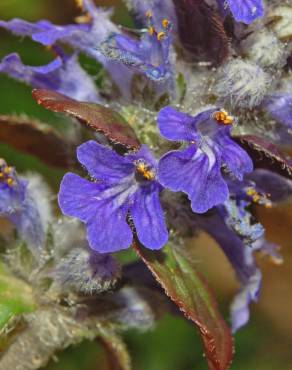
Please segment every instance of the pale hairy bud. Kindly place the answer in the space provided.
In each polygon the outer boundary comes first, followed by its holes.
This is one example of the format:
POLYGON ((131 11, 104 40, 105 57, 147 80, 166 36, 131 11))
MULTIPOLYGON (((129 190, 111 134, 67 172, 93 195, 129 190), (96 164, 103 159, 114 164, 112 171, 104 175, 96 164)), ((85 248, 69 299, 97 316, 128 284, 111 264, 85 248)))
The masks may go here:
POLYGON ((263 99, 267 92, 272 79, 270 75, 263 71, 263 69, 254 63, 244 61, 240 59, 232 59, 219 69, 218 69, 216 81, 214 85, 214 92, 223 103, 232 107, 233 108, 248 108, 250 109, 258 105, 263 99))
POLYGON ((111 255, 101 254, 85 248, 75 248, 59 262, 53 273, 53 277, 57 283, 63 287, 85 294, 95 294, 112 289, 117 282, 120 275, 120 267, 118 263, 111 255))
POLYGON ((267 15, 267 20, 271 25, 272 30, 273 30, 278 38, 283 41, 291 41, 292 33, 292 8, 291 1, 287 0, 288 1, 281 1, 281 4, 275 6, 271 8, 267 15))
POLYGON ((264 69, 268 69, 281 68, 286 64, 288 50, 282 42, 278 40, 274 33, 271 32, 266 29, 262 29, 261 31, 257 31, 250 34, 241 44, 243 54, 247 56, 249 60, 257 64, 264 69))
POLYGON ((52 193, 47 184, 41 176, 35 173, 29 173, 25 176, 28 181, 28 191, 29 195, 34 201, 36 205, 40 218, 42 225, 44 230, 46 230, 49 224, 53 219, 51 203, 52 193))

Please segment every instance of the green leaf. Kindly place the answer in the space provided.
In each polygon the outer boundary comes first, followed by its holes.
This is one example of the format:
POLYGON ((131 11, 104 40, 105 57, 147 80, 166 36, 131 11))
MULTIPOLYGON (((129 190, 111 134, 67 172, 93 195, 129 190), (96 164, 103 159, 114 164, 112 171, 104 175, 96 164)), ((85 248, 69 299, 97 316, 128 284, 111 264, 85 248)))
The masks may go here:
POLYGON ((161 251, 150 251, 136 244, 134 247, 136 251, 148 267, 156 279, 164 289, 166 293, 176 304, 188 319, 194 322, 198 329, 203 342, 206 359, 211 370, 224 370, 228 368, 232 358, 232 339, 230 330, 218 311, 216 303, 204 280, 197 270, 196 264, 188 257, 184 254, 182 249, 178 250, 167 244, 161 251))
POLYGON ((33 296, 31 287, 24 282, 12 276, 2 263, 0 263, 0 334, 1 331, 9 321, 12 318, 17 315, 33 311, 35 308, 35 304, 33 296))
POLYGON ((179 102, 182 102, 185 96, 187 90, 187 86, 186 82, 182 73, 179 73, 177 76, 176 80, 176 84, 177 98, 179 102))

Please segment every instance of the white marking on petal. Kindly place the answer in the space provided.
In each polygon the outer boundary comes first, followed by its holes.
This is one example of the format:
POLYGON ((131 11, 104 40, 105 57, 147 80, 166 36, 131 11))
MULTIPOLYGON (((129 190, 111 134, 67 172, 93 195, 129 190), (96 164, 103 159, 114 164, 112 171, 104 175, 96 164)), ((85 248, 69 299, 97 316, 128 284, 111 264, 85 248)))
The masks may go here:
POLYGON ((205 140, 201 148, 202 152, 206 155, 207 155, 209 164, 208 169, 209 172, 212 169, 216 162, 216 157, 212 148, 208 143, 207 140, 205 140))
POLYGON ((99 194, 100 195, 94 198, 99 201, 111 199, 113 209, 117 209, 127 202, 127 201, 138 189, 138 184, 135 180, 134 174, 130 174, 130 175, 122 179, 122 181, 115 185, 105 190, 99 194))

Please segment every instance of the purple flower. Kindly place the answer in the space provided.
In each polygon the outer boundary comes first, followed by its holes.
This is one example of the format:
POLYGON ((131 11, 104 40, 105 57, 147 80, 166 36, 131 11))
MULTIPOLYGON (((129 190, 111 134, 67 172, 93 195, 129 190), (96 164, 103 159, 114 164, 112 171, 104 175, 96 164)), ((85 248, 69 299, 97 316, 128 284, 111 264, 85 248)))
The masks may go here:
POLYGON ((163 19, 159 25, 155 26, 153 19, 152 14, 148 12, 148 31, 144 33, 139 41, 124 35, 114 33, 106 40, 98 46, 98 49, 108 58, 114 61, 119 62, 136 71, 144 74, 150 79, 154 81, 164 81, 171 77, 171 69, 169 61, 169 50, 171 42, 171 38, 170 34, 171 24, 167 19, 163 19))
POLYGON ((14 53, 6 56, 0 63, 0 72, 4 73, 15 79, 19 80, 35 88, 41 88, 50 89, 80 101, 97 102, 100 100, 97 90, 94 83, 89 76, 81 67, 78 62, 76 54, 69 57, 64 55, 59 56, 54 60, 48 64, 43 66, 28 66, 23 64, 18 54, 14 53))
MULTIPOLYGON (((262 225, 254 222, 254 218, 249 210, 251 203, 257 203, 267 207, 272 206, 271 202, 266 193, 260 192, 259 185, 249 180, 241 182, 235 181, 229 183, 230 193, 230 197, 224 204, 217 207, 217 213, 214 213, 211 217, 201 221, 201 225, 218 243, 234 268, 237 277, 240 283, 240 289, 233 301, 231 307, 231 319, 233 333, 248 322, 250 313, 249 310, 249 305, 252 301, 256 302, 259 296, 261 281, 261 273, 256 264, 254 253, 259 252, 263 255, 268 255, 276 264, 281 263, 282 260, 277 251, 278 247, 268 242, 264 238, 264 229, 262 225)), ((263 174, 259 173, 255 178, 260 180, 263 175, 267 179, 267 171, 263 174)), ((276 181, 280 183, 280 178, 276 181)))
POLYGON ((239 280, 241 287, 232 304, 231 309, 231 315, 232 331, 234 332, 248 322, 249 318, 249 305, 251 301, 257 301, 261 282, 261 272, 257 267, 254 260, 252 248, 244 244, 238 235, 226 225, 222 216, 217 213, 201 220, 201 226, 208 234, 212 236, 222 249, 235 271, 238 280, 239 280))
POLYGON ((216 109, 209 109, 200 113, 194 117, 184 113, 179 112, 170 107, 166 107, 159 112, 158 119, 158 126, 161 133, 167 139, 175 141, 182 140, 187 143, 187 147, 182 150, 177 150, 166 153, 159 161, 158 177, 162 185, 174 191, 182 191, 188 194, 193 211, 199 213, 203 213, 214 206, 222 203, 228 198, 228 187, 221 173, 221 167, 223 166, 229 170, 238 180, 242 180, 243 174, 247 172, 251 172, 253 168, 252 162, 247 153, 232 140, 230 136, 230 125, 233 120, 225 111, 216 109))
POLYGON ((9 21, 0 21, 0 26, 12 32, 17 35, 24 36, 29 36, 35 41, 47 46, 51 46, 57 42, 61 42, 68 45, 78 52, 83 52, 101 63, 109 73, 114 81, 125 96, 129 95, 131 79, 132 75, 127 68, 122 65, 109 61, 97 50, 96 46, 108 37, 111 33, 120 31, 118 28, 110 19, 111 12, 95 6, 92 0, 84 0, 82 3, 83 10, 87 12, 87 16, 83 17, 82 24, 64 25, 65 26, 55 25, 48 21, 42 20, 35 23, 31 23, 20 19, 13 19, 9 21))
POLYGON ((221 9, 224 15, 229 10, 237 22, 242 22, 248 24, 255 20, 263 15, 263 5, 262 0, 217 0, 218 4, 221 9))
MULTIPOLYGON (((240 199, 238 195, 235 199, 226 201, 221 212, 227 226, 237 234, 235 238, 229 234, 229 246, 227 241, 217 239, 235 269, 239 282, 240 280, 241 287, 234 299, 231 306, 231 314, 232 328, 234 332, 247 323, 249 319, 249 305, 251 301, 257 301, 259 296, 261 280, 261 274, 256 264, 254 253, 257 252, 270 256, 277 264, 280 259, 276 250, 277 246, 267 242, 264 238, 264 229, 260 223, 255 223, 251 214, 248 210, 250 203, 245 200, 240 199), (234 248, 237 252, 238 256, 233 255, 229 248, 231 240, 234 248), (236 259, 240 256, 241 261, 236 259)), ((249 188, 246 193, 249 194, 249 188)))
POLYGON ((159 27, 163 19, 168 19, 172 24, 175 32, 177 19, 173 2, 172 0, 152 0, 148 1, 142 0, 129 0, 127 3, 129 8, 131 9, 143 24, 145 24, 145 15, 151 11, 154 24, 154 27, 159 27))
POLYGON ((262 107, 269 113, 272 118, 288 127, 288 128, 292 128, 292 93, 279 92, 272 95, 267 96, 262 103, 262 107))
POLYGON ((162 188, 156 179, 156 162, 146 146, 142 146, 138 152, 122 156, 94 141, 89 141, 78 147, 77 156, 80 163, 85 166, 94 182, 87 181, 72 173, 65 174, 61 184, 59 195, 59 204, 62 211, 65 215, 76 217, 86 224, 88 241, 91 248, 101 253, 114 252, 129 247, 132 241, 132 231, 126 220, 129 214, 135 226, 138 238, 142 244, 151 249, 159 249, 166 243, 168 236, 158 194, 162 188))
POLYGON ((252 301, 256 302, 259 296, 261 283, 261 272, 257 266, 254 254, 257 251, 270 256, 275 260, 279 261, 279 257, 276 251, 276 246, 266 242, 263 236, 263 227, 259 224, 252 224, 252 215, 245 209, 246 203, 242 202, 237 203, 233 200, 229 200, 222 206, 220 206, 220 211, 206 217, 201 217, 199 220, 200 226, 219 244, 235 271, 237 278, 240 283, 240 288, 231 305, 231 317, 232 331, 235 332, 248 322, 250 314, 249 306, 252 301))
POLYGON ((41 248, 44 240, 44 228, 41 221, 41 218, 36 205, 29 193, 28 190, 26 181, 18 177, 14 169, 14 168, 8 166, 4 160, 0 158, 0 216, 8 219, 16 228, 19 234, 20 238, 26 242, 29 249, 34 253, 37 249, 41 248))

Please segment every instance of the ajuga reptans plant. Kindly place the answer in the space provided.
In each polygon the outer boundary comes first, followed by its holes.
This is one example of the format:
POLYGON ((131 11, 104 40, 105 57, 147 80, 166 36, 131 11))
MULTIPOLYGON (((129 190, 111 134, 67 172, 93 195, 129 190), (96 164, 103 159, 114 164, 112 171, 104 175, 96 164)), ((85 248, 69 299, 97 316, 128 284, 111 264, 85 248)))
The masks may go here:
POLYGON ((269 0, 124 0, 136 27, 126 28, 111 21, 114 10, 96 6, 92 0, 77 1, 81 13, 72 24, 59 26, 43 19, 34 23, 19 19, 0 21, 0 27, 18 36, 28 37, 52 51, 52 61, 42 66, 26 66, 16 52, 6 56, 0 62, 0 72, 31 86, 37 103, 54 112, 67 114, 82 126, 67 123, 67 135, 26 117, 1 116, 0 133, 8 144, 36 156, 45 163, 62 169, 64 176, 59 185, 58 195, 49 190, 43 179, 34 174, 20 175, 1 158, 0 165, 0 217, 11 225, 1 239, 0 281, 4 288, 0 296, 0 327, 4 350, 0 358, 0 370, 28 370, 45 365, 55 352, 86 339, 98 338, 115 352, 116 361, 123 370, 133 367, 120 333, 130 328, 145 330, 151 328, 163 313, 172 312, 174 303, 199 330, 209 368, 219 370, 228 369, 234 348, 231 335, 248 322, 250 303, 260 299, 261 274, 255 256, 267 256, 275 263, 282 263, 279 247, 266 240, 264 228, 256 218, 255 207, 271 207, 290 198, 292 190, 292 162, 286 154, 292 142, 292 88, 291 69, 292 9, 290 1, 269 0), (232 266, 240 287, 231 304, 229 323, 223 321, 212 295, 196 264, 196 239, 201 232, 209 234, 217 243, 232 266), (79 61, 80 53, 96 61, 98 84, 79 61), (138 257, 131 263, 120 265, 115 253, 131 247, 138 257), (9 304, 9 292, 12 288, 17 296, 17 307, 9 304))

